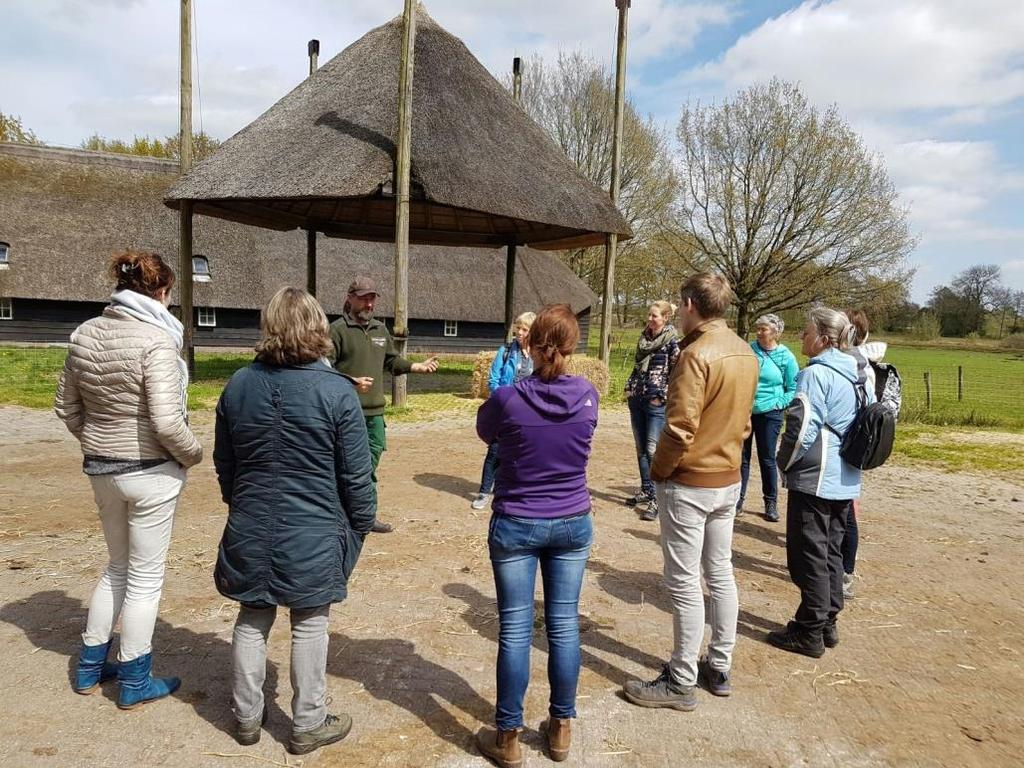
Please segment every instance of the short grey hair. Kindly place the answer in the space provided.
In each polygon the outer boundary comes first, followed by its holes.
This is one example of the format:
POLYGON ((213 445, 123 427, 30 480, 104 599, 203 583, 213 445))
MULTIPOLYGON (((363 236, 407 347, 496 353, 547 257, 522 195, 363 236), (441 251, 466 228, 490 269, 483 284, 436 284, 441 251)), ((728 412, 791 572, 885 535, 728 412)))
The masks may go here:
POLYGON ((809 321, 814 324, 819 336, 827 338, 831 346, 845 352, 852 347, 856 336, 856 327, 850 323, 847 315, 842 312, 822 306, 811 308, 808 314, 809 321))
POLYGON ((772 313, 769 313, 759 316, 755 322, 755 327, 764 325, 773 329, 776 334, 780 335, 783 333, 785 326, 783 319, 776 314, 772 313))

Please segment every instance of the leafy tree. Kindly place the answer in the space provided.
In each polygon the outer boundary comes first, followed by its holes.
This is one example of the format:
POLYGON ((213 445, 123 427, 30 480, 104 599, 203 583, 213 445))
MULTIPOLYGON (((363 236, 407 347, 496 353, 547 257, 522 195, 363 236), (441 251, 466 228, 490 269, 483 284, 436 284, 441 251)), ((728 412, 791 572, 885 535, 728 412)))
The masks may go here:
MULTIPOLYGON (((522 105, 529 115, 547 132, 585 176, 605 190, 610 186, 614 113, 614 78, 600 63, 580 52, 560 54, 552 65, 535 55, 525 63, 522 88, 522 105)), ((620 244, 616 270, 616 287, 619 298, 639 305, 664 295, 649 293, 653 289, 641 278, 642 272, 632 261, 645 259, 640 254, 652 248, 652 241, 665 229, 678 186, 666 135, 650 117, 643 119, 627 99, 625 106, 620 173, 620 194, 618 206, 634 231, 634 237, 620 244)), ((599 294, 603 289, 605 248, 567 250, 562 257, 572 270, 599 294)))
MULTIPOLYGON (((136 136, 130 141, 119 139, 109 139, 95 133, 80 144, 81 148, 89 150, 141 156, 147 156, 177 160, 180 156, 180 137, 176 134, 168 136, 163 140, 146 136, 136 136)), ((196 163, 211 153, 220 145, 220 141, 212 138, 201 132, 192 136, 193 158, 196 163)))
POLYGON ((822 299, 844 281, 874 279, 888 284, 906 279, 905 259, 915 244, 906 215, 880 158, 870 153, 833 105, 824 111, 810 105, 797 86, 775 79, 766 84, 752 86, 719 106, 685 106, 677 131, 681 152, 682 191, 678 212, 682 228, 691 236, 701 257, 728 278, 735 290, 738 332, 745 334, 753 317, 762 312, 801 308, 822 299))
POLYGON ((42 143, 32 130, 24 127, 20 116, 7 115, 0 111, 0 141, 24 144, 39 145, 42 143))
POLYGON ((955 275, 949 286, 942 285, 933 290, 928 305, 938 317, 942 336, 962 336, 983 331, 987 314, 996 307, 1003 295, 1000 268, 996 265, 975 265, 955 275))

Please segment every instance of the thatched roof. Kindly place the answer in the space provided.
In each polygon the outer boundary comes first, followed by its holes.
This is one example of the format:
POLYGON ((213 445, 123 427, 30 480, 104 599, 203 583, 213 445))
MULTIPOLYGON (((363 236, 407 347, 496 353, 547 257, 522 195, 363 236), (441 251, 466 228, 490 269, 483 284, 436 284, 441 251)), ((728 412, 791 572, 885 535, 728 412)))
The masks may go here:
MULTIPOLYGON (((160 203, 177 176, 177 164, 155 159, 0 143, 0 240, 12 245, 10 267, 0 271, 0 296, 71 301, 105 301, 112 288, 104 265, 114 251, 131 246, 162 252, 172 265, 177 265, 177 215, 160 203)), ((199 216, 195 222, 195 253, 208 256, 214 280, 195 284, 194 305, 258 309, 282 284, 305 285, 305 234, 298 232, 276 232, 199 216)), ((501 249, 413 246, 410 253, 409 300, 411 318, 503 322, 505 251, 501 249)), ((393 245, 320 238, 318 278, 319 297, 329 313, 340 313, 348 283, 357 273, 375 276, 383 292, 377 311, 384 316, 392 312, 393 245)), ((517 312, 554 302, 569 302, 578 313, 596 302, 594 294, 552 254, 520 248, 514 306, 517 312)))
MULTIPOLYGON (((546 249, 602 244, 606 233, 631 236, 630 228, 604 191, 583 176, 458 38, 445 31, 421 9, 418 13, 413 86, 411 242, 459 245, 502 245, 511 241, 546 249)), ((397 85, 403 20, 400 16, 354 42, 198 165, 169 191, 166 202, 174 208, 180 200, 196 200, 195 212, 276 229, 312 228, 343 238, 393 241, 394 198, 391 193, 397 128, 397 85)))

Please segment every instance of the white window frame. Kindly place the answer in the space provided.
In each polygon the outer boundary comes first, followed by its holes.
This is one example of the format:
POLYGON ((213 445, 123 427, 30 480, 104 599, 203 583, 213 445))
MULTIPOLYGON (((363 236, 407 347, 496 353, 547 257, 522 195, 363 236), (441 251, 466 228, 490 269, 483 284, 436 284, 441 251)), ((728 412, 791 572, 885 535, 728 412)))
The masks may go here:
POLYGON ((458 320, 444 320, 444 324, 443 335, 446 337, 458 337, 458 320))
POLYGON ((10 247, 9 243, 0 240, 0 269, 9 269, 9 259, 10 247))
POLYGON ((197 325, 200 327, 217 327, 216 308, 212 307, 197 307, 197 325))
POLYGON ((13 320, 13 303, 11 298, 7 297, 0 297, 0 320, 13 320))
POLYGON ((193 269, 193 282, 210 282, 212 279, 212 274, 210 268, 209 259, 204 255, 200 254, 196 254, 192 257, 193 269), (205 264, 205 271, 198 271, 195 267, 197 260, 201 261, 201 263, 205 264))

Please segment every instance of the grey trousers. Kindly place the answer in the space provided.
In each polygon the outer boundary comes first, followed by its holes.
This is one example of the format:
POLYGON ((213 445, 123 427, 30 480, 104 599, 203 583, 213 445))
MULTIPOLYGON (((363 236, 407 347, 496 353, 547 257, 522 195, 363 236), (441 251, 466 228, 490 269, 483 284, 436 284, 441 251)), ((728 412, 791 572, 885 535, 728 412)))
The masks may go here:
POLYGON ((735 507, 740 491, 740 483, 722 488, 700 488, 668 482, 656 485, 664 560, 664 576, 674 613, 674 646, 669 669, 679 685, 696 685, 697 662, 704 633, 705 607, 700 578, 702 570, 710 595, 708 611, 711 630, 708 652, 710 665, 716 670, 729 671, 736 640, 738 613, 738 596, 731 560, 735 507))
MULTIPOLYGON (((326 667, 328 644, 328 622, 330 605, 309 609, 291 609, 291 652, 290 675, 293 692, 292 703, 293 731, 300 732, 315 729, 322 725, 326 716, 326 667)), ((248 723, 260 719, 265 706, 263 690, 266 674, 267 638, 276 616, 276 607, 261 609, 247 607, 242 605, 234 627, 233 641, 233 711, 239 722, 248 723)))

